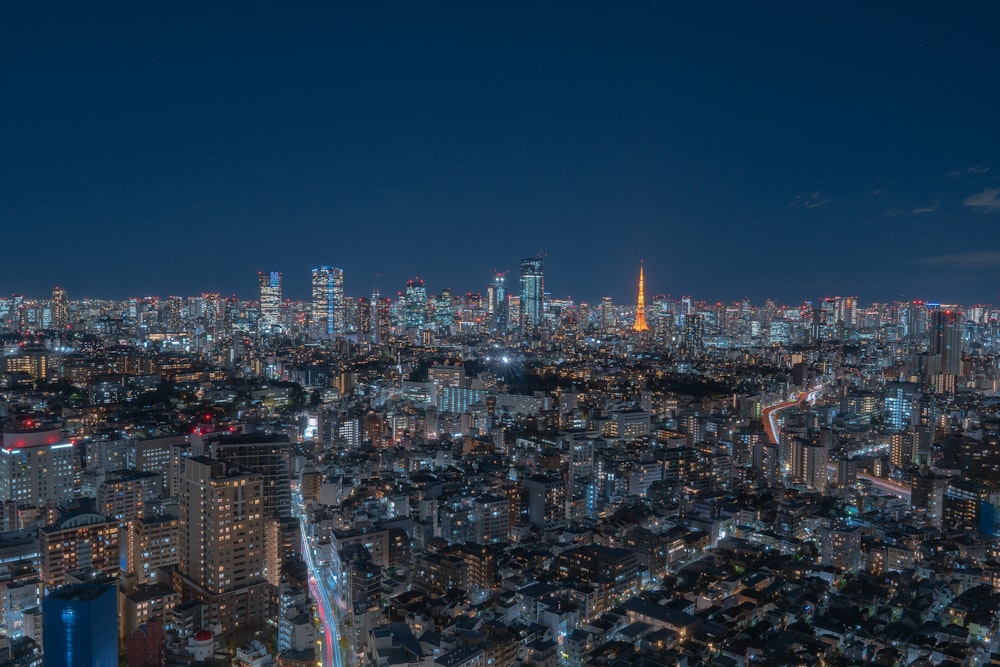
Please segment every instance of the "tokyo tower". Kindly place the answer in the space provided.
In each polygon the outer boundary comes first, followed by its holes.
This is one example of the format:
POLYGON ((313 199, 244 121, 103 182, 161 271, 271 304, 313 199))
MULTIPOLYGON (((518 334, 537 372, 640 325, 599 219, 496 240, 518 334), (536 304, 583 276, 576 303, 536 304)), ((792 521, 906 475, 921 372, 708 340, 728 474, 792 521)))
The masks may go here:
POLYGON ((632 329, 636 332, 641 332, 648 331, 648 326, 646 321, 645 312, 644 279, 643 267, 640 263, 640 270, 637 305, 636 309, 635 320, 632 329))

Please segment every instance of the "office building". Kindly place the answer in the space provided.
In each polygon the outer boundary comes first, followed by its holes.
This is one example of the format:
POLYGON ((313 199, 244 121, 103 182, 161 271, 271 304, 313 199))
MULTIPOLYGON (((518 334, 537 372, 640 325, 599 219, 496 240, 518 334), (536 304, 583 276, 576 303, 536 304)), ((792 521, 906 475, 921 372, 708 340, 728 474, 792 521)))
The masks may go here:
POLYGON ((686 350, 692 353, 697 353, 703 351, 706 334, 706 325, 704 316, 699 313, 692 313, 684 317, 683 334, 683 345, 686 350))
POLYGON ((311 308, 312 326, 314 334, 319 337, 330 337, 346 332, 346 305, 344 301, 344 278, 342 269, 327 266, 312 269, 312 299, 311 308))
POLYGON ((277 271, 258 272, 259 296, 259 309, 260 323, 259 330, 263 333, 270 333, 279 329, 281 324, 280 311, 282 296, 282 273, 277 271))
POLYGON ((506 272, 496 272, 488 289, 488 312, 492 318, 494 331, 503 332, 507 331, 508 321, 508 305, 506 279, 506 272))
POLYGON ((17 354, 3 357, 0 366, 3 372, 22 379, 27 379, 34 382, 45 381, 49 380, 56 368, 50 361, 50 351, 42 345, 29 344, 18 348, 17 354))
POLYGON ((373 325, 374 329, 373 334, 373 341, 377 344, 383 344, 391 332, 392 320, 391 299, 387 297, 381 297, 376 294, 372 306, 374 311, 373 318, 374 318, 373 325))
POLYGON ((603 297, 599 308, 600 326, 600 330, 603 335, 614 335, 617 331, 617 324, 615 311, 613 302, 611 297, 603 297))
POLYGON ((372 300, 366 297, 359 297, 357 301, 356 315, 357 319, 356 326, 359 336, 359 340, 373 341, 374 337, 374 309, 372 300))
POLYGON ((651 432, 651 417, 649 412, 645 411, 632 409, 633 410, 616 410, 611 412, 604 428, 604 435, 615 440, 630 442, 647 437, 651 432))
POLYGON ((435 302, 435 323, 437 330, 448 333, 455 322, 455 311, 452 294, 450 288, 445 288, 438 297, 435 302))
POLYGON ((73 584, 59 588, 44 598, 42 611, 44 632, 43 637, 45 667, 118 667, 118 616, 117 591, 115 585, 83 584, 73 584))
POLYGON ((175 460, 181 452, 185 452, 189 448, 187 435, 176 435, 129 442, 126 452, 127 462, 126 467, 134 470, 155 473, 159 474, 163 485, 162 492, 167 493, 176 488, 176 478, 182 469, 175 460))
POLYGON ((419 278, 415 278, 407 282, 406 290, 404 296, 404 326, 408 329, 422 329, 426 321, 426 314, 427 298, 425 284, 423 280, 419 278))
POLYGON ((145 516, 147 504, 160 495, 163 485, 162 474, 129 470, 116 470, 107 474, 103 482, 97 486, 97 512, 124 524, 145 516))
POLYGON ((522 334, 538 330, 543 324, 544 290, 543 259, 539 258, 526 258, 521 260, 520 267, 520 300, 519 305, 520 323, 522 334))
POLYGON ((20 505, 35 505, 56 504, 73 498, 74 474, 73 444, 63 440, 59 429, 24 429, 4 431, 3 436, 3 445, 0 449, 0 498, 14 500, 20 505))
POLYGON ((941 375, 956 376, 961 375, 961 349, 962 313, 946 309, 944 310, 936 310, 931 313, 929 335, 929 355, 940 355, 940 371, 941 375))

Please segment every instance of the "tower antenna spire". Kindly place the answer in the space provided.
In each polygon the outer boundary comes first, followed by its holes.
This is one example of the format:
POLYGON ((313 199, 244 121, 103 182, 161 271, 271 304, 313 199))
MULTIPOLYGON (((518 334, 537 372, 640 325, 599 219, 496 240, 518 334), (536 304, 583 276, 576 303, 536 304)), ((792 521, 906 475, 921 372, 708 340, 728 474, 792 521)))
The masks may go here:
POLYGON ((643 332, 648 331, 649 327, 646 321, 645 312, 644 279, 644 264, 640 260, 640 274, 639 278, 637 304, 634 324, 632 328, 636 332, 643 332))

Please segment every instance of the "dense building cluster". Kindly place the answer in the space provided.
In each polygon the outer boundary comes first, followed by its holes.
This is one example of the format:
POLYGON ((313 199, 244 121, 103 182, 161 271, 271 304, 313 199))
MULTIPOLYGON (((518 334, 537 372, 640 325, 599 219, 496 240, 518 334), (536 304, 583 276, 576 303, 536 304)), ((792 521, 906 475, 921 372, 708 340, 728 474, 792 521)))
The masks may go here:
POLYGON ((0 666, 179 665, 470 667, 1000 664, 1000 546, 996 536, 1000 498, 1000 307, 906 302, 861 305, 856 297, 831 297, 800 305, 704 302, 645 295, 650 286, 641 272, 638 303, 590 305, 546 294, 542 258, 521 260, 517 296, 497 271, 483 294, 431 293, 417 277, 395 296, 346 297, 343 271, 329 266, 312 270, 309 301, 285 300, 280 272, 261 273, 254 301, 219 296, 72 300, 57 287, 49 299, 0 298, 2 446, 0 450, 0 666))

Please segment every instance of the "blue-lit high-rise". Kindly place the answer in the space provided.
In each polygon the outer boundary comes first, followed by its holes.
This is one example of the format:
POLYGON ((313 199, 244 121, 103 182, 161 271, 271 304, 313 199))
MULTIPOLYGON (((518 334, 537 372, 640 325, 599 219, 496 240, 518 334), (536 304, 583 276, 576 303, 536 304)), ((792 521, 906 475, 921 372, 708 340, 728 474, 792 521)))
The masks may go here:
POLYGON ((455 323, 453 298, 450 289, 445 288, 436 300, 435 307, 435 320, 436 326, 439 331, 448 332, 455 323))
POLYGON ((494 274, 492 283, 489 289, 489 297, 488 308, 493 318, 494 330, 500 332, 506 331, 508 322, 507 303, 506 272, 498 272, 494 274))
POLYGON ((344 302, 343 270, 328 266, 323 266, 312 270, 312 300, 311 309, 312 323, 314 334, 320 337, 328 337, 345 332, 346 308, 344 302))
POLYGON ((404 297, 405 301, 404 324, 407 329, 421 329, 425 326, 427 299, 424 281, 417 277, 408 281, 404 297))
POLYGON ((70 584, 57 589, 44 598, 42 607, 43 625, 44 664, 48 667, 78 667, 82 665, 97 667, 114 667, 118 665, 118 620, 117 587, 112 584, 70 584))
POLYGON ((522 333, 532 332, 542 326, 544 293, 543 262, 542 258, 526 258, 521 260, 520 267, 520 324, 522 333))

